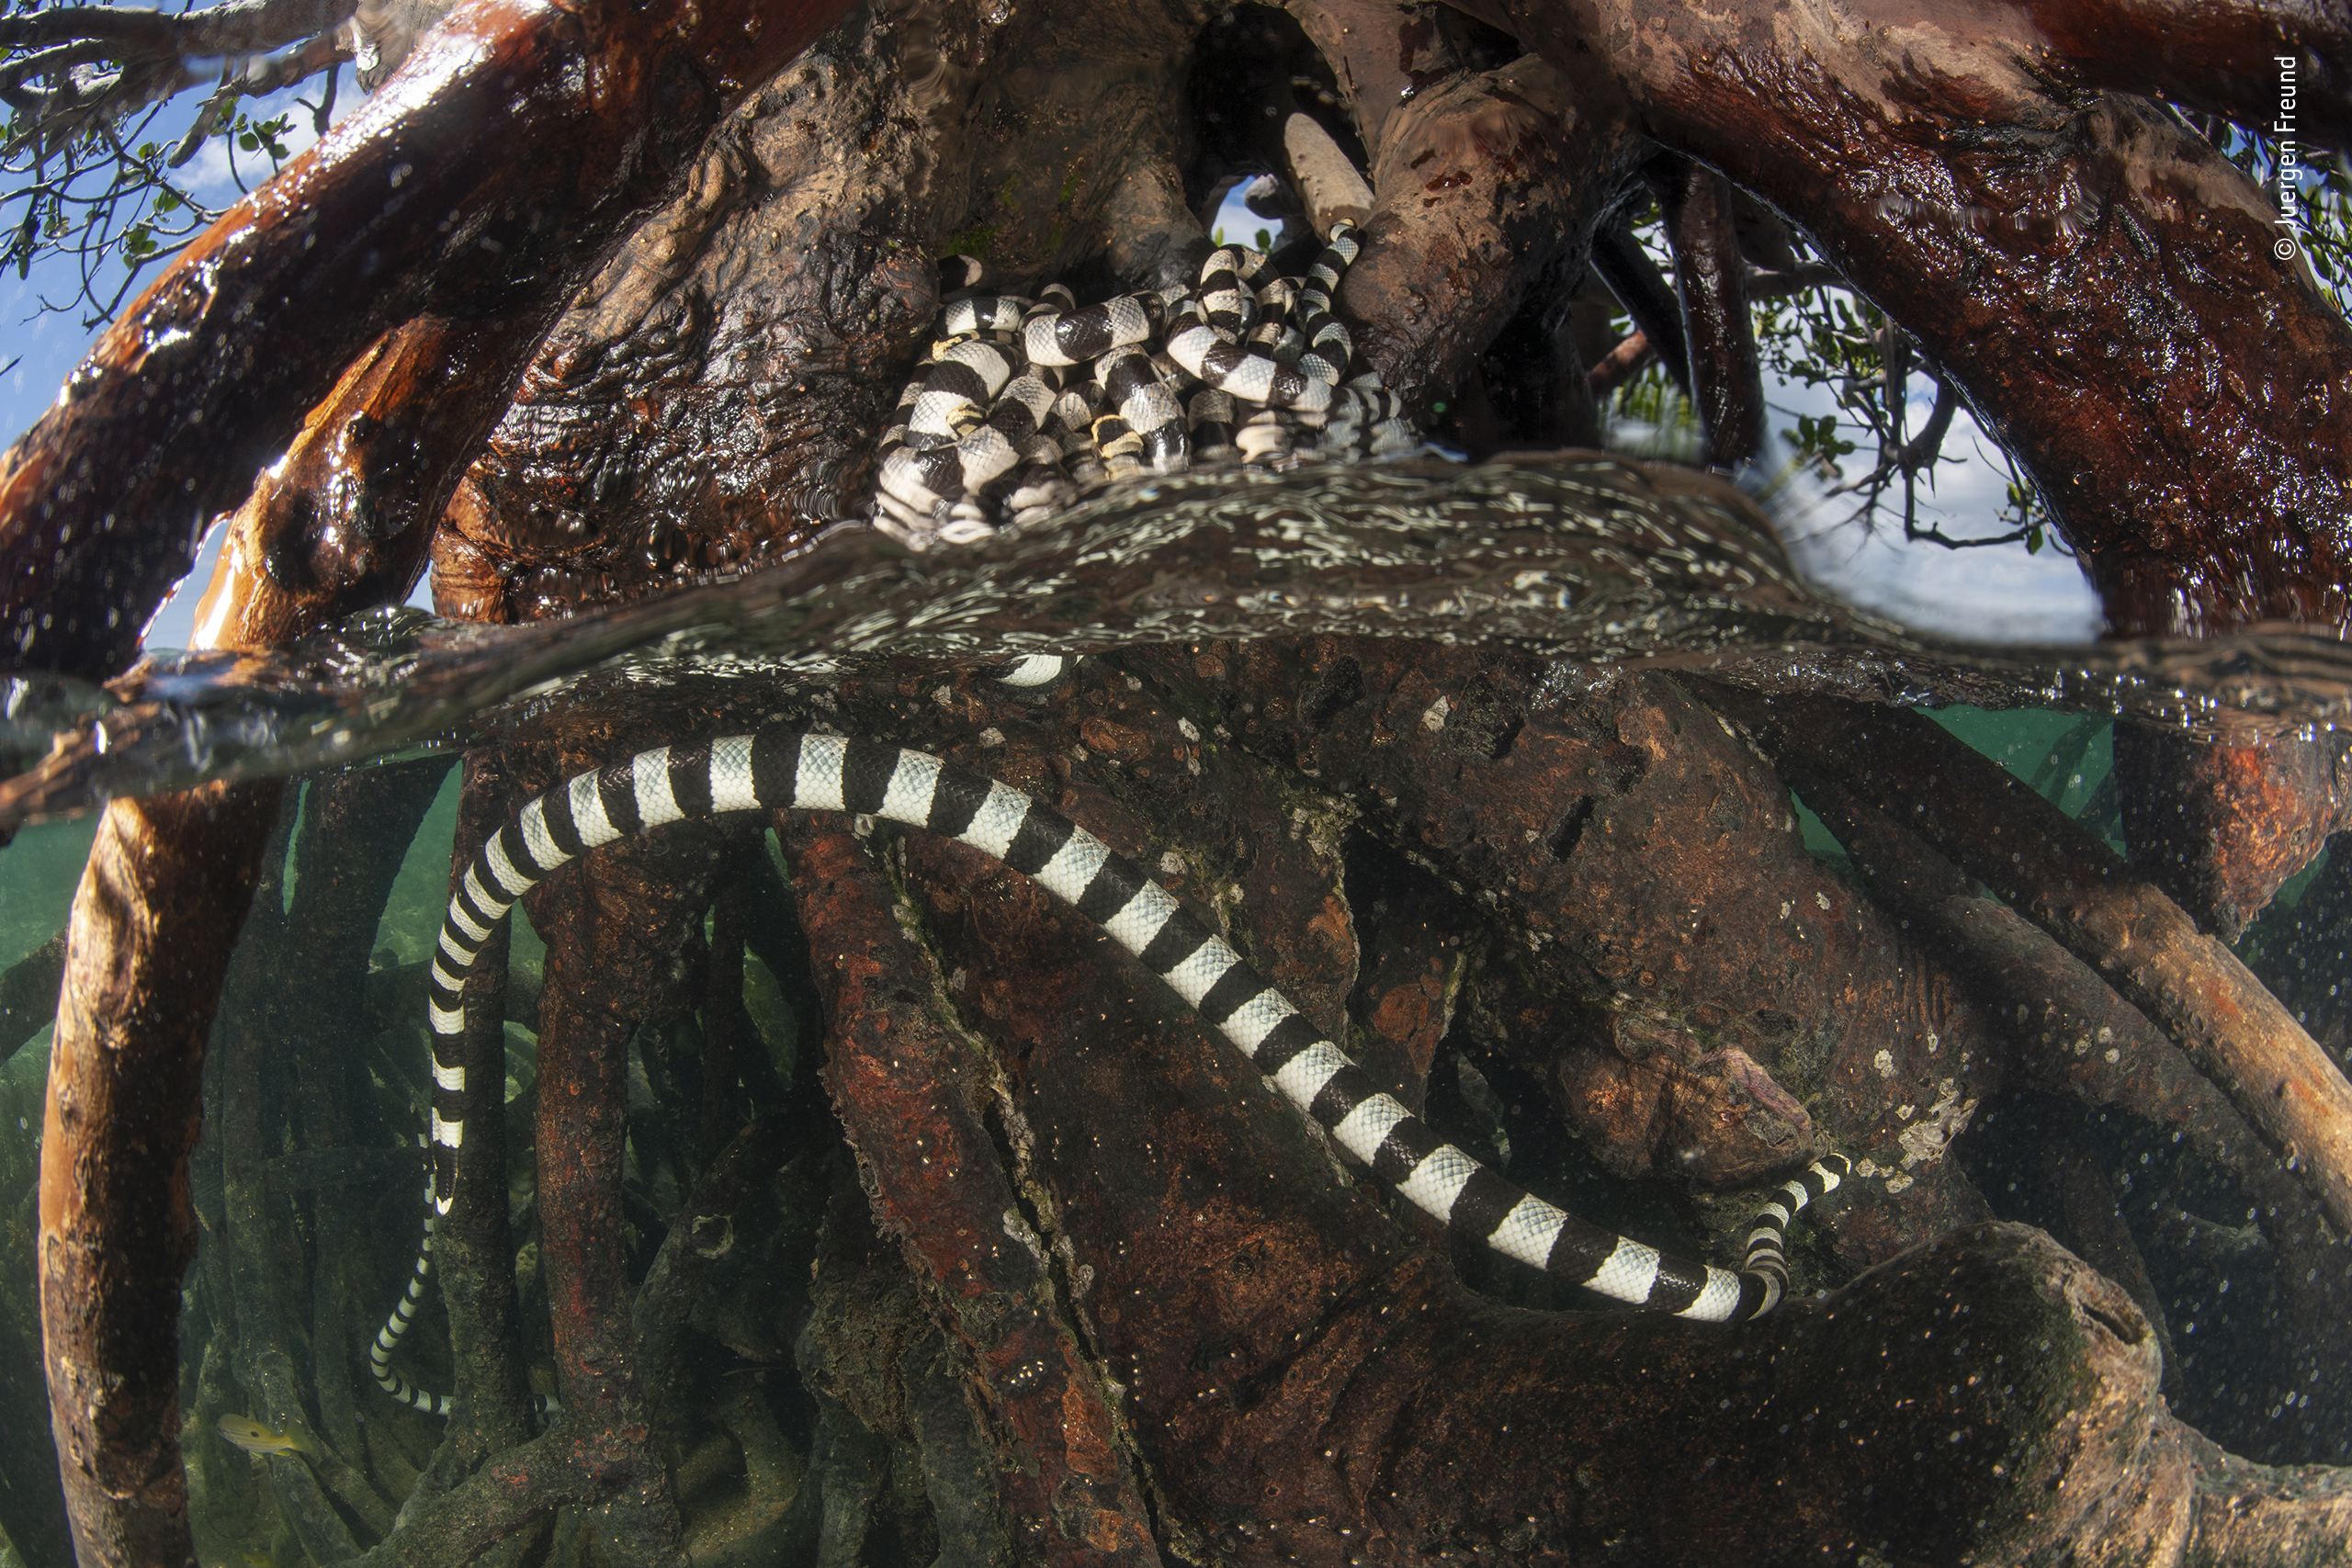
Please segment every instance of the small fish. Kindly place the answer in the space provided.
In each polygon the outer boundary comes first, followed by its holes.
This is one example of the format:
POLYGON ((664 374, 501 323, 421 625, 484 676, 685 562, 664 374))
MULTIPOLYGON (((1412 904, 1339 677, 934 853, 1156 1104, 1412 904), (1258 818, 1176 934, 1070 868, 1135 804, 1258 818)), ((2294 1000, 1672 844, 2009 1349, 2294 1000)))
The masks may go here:
POLYGON ((278 1431, 243 1415, 223 1414, 216 1421, 216 1429, 221 1438, 239 1449, 253 1454, 298 1453, 315 1455, 317 1450, 311 1440, 298 1431, 278 1431))

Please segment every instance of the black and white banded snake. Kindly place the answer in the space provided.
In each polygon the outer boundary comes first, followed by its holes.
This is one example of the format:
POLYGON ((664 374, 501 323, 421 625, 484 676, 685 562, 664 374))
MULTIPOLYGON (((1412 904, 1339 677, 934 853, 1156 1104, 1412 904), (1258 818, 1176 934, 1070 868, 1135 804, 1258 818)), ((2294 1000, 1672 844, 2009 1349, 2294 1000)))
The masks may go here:
MULTIPOLYGON (((481 847, 447 908, 431 974, 429 1012, 433 1056, 429 1195, 434 1215, 448 1212, 464 1135, 461 990, 476 955, 516 899, 555 870, 603 844, 676 821, 730 812, 807 810, 862 814, 955 839, 1019 871, 1103 929, 1274 1082, 1284 1097, 1382 1180, 1457 1234, 1536 1269, 1632 1305, 1708 1322, 1739 1322, 1771 1311, 1786 1288, 1786 1227, 1812 1200, 1836 1189, 1851 1167, 1843 1156, 1826 1154, 1784 1185, 1751 1224, 1738 1271, 1679 1258, 1584 1222, 1518 1188, 1450 1144, 1385 1092, 1217 935, 1136 865, 1065 817, 1004 784, 925 753, 888 744, 776 728, 650 750, 573 778, 535 798, 481 847)), ((432 1216, 407 1291, 378 1335, 369 1358, 376 1381, 393 1397, 432 1414, 447 1414, 450 1398, 416 1390, 389 1365, 431 1274, 432 1216)), ((1058 660, 1029 660, 1028 677, 1053 673, 1058 660)))
POLYGON ((941 310, 940 336, 917 368, 883 437, 874 525, 910 547, 977 541, 1006 525, 1035 523, 1102 483, 1230 458, 1278 468, 1314 455, 1338 459, 1408 450, 1419 439, 1374 374, 1346 378, 1353 345, 1329 299, 1359 246, 1351 224, 1334 223, 1326 246, 1303 279, 1282 278, 1260 252, 1224 246, 1206 258, 1193 289, 1124 296, 1081 309, 1061 285, 1047 286, 1039 300, 987 294, 951 299, 941 310))

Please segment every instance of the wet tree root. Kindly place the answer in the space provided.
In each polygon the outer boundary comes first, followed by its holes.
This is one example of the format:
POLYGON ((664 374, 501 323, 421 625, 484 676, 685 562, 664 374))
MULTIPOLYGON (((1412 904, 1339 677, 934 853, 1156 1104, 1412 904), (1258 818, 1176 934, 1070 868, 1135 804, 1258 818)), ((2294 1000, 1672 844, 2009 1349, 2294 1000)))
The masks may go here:
POLYGON ((40 1293, 52 1425, 78 1555, 85 1568, 150 1568, 194 1562, 178 1444, 180 1380, 176 1339, 181 1279, 197 1248, 187 1161, 200 1127, 202 1061, 231 950, 250 902, 281 790, 275 784, 220 785, 108 807, 75 901, 49 1082, 40 1180, 40 1293))
MULTIPOLYGON (((1803 1561, 1864 1548, 1899 1559, 2014 1561, 2074 1549, 2084 1562, 2173 1562, 2198 1510, 2181 1434, 2161 1409, 2157 1341, 2126 1293, 2025 1226, 1981 1224, 1903 1255, 1828 1298, 1731 1336, 1633 1317, 1565 1318, 1516 1312, 1470 1296, 1441 1258, 1401 1233, 1254 1077, 1018 879, 965 852, 914 838, 906 852, 925 934, 960 1013, 1005 1065, 1009 1148, 989 1157, 1030 1194, 1103 1387, 1116 1389, 1123 1440, 1158 1501, 1159 1531, 1234 1562, 1343 1562, 1382 1548, 1438 1561, 1489 1550, 1575 1555, 1637 1543, 1645 1562, 1803 1561), (1951 1484, 1929 1501, 1902 1481, 1931 1451, 1951 1484), (963 992, 955 974, 1021 979, 963 992)), ((916 1015, 941 1005, 935 982, 879 957, 907 919, 840 835, 826 859, 802 852, 843 968, 842 998, 862 973, 886 1114, 913 1134, 860 1137, 886 1214, 952 1213, 977 1181, 972 1144, 933 1134, 985 1089, 967 1080, 987 1068, 916 1015), (861 877, 862 927, 833 912, 861 877)), ((1118 799, 1073 776, 1062 801, 1114 845, 1192 844, 1195 829, 1157 810, 1154 788, 1118 799)), ((1307 922, 1252 891, 1237 935, 1305 929, 1307 922)), ((1018 777, 1051 764, 1014 739, 996 769, 1018 777)), ((1001 1227, 975 1228, 974 1243, 1001 1247, 1001 1227)), ((1125 716, 1089 729, 1113 743, 1125 716)), ((917 1246, 958 1252, 933 1229, 917 1246)))
POLYGON ((831 823, 781 820, 804 926, 815 951, 831 956, 815 969, 829 1023, 826 1076, 886 1231, 899 1239, 918 1279, 926 1281, 986 1412, 1000 1483, 1023 1559, 1052 1564, 1157 1564, 1160 1559, 1113 1403, 1064 1303, 1069 1261, 1053 1258, 1001 1146, 1005 1111, 987 1055, 938 1019, 938 978, 902 935, 899 903, 855 839, 831 823))
POLYGON ((1983 881, 2098 972, 2183 1047, 2309 1185, 2340 1234, 2352 1233, 2352 1084, 2229 950, 2200 931, 2177 905, 2085 829, 1996 764, 1920 715, 1798 695, 1767 699, 1717 687, 1724 710, 1738 716, 1801 792, 1821 781, 1838 784, 1906 824, 1964 872, 1983 881))

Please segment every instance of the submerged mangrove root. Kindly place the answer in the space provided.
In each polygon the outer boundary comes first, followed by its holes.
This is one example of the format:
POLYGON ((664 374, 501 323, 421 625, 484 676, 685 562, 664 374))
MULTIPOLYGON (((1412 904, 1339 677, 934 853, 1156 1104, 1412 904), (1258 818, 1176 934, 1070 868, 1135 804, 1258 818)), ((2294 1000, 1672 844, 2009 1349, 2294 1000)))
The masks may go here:
POLYGON ((897 896, 869 863, 862 844, 832 824, 786 818, 777 825, 787 849, 803 925, 817 951, 834 956, 815 970, 828 1018, 826 1080, 873 1191, 877 1219, 927 1289, 986 1415, 1001 1494, 1024 1555, 1046 1563, 1156 1564, 1160 1561, 1121 1423, 1062 1292, 1068 1289, 1040 1235, 1020 1218, 1027 1205, 992 1133, 1002 1082, 968 1039, 940 1021, 936 976, 903 938, 897 896))
POLYGON ((42 1146, 39 1270, 52 1426, 78 1556, 85 1568, 141 1568, 194 1562, 178 1444, 180 1373, 176 1337, 181 1277, 197 1250, 187 1161, 198 1134, 202 1060, 231 948, 243 921, 280 790, 277 785, 220 785, 108 807, 76 897, 52 1053, 42 1146))
POLYGON ((1802 792, 1826 779, 1903 820, 1965 873, 1981 879, 2098 972, 2169 1035, 2224 1091, 2314 1193, 2340 1234, 2352 1234, 2352 1083, 2231 952, 2199 931, 2177 905, 2085 829, 1994 763, 1924 717, 1898 710, 1871 711, 1818 697, 1747 698, 1720 687, 1725 709, 1740 716, 1802 792))
MULTIPOLYGON (((1236 1073, 1212 1036, 1089 948, 1084 927, 1016 877, 954 846, 913 838, 903 852, 945 995, 1001 1067, 964 1051, 892 1049, 890 1101, 919 1135, 860 1141, 888 1213, 934 1213, 972 1179, 949 1140, 920 1135, 945 1110, 1001 1095, 1011 1175, 1104 1377, 1121 1388, 1122 1435, 1163 1496, 1163 1520, 1232 1562, 1338 1559, 1385 1539, 1400 1549, 1591 1551, 1604 1539, 1639 1540, 1648 1562, 1714 1562, 1770 1536, 1792 1560, 1860 1538, 1889 1555, 2019 1557, 2070 1542, 2130 1562, 2181 1533, 2196 1506, 2181 1438, 2155 1396, 2161 1355, 2130 1297, 2026 1229, 1979 1226, 1905 1255, 1823 1303, 1735 1335, 1679 1333, 1640 1319, 1556 1321, 1501 1310, 1463 1292, 1442 1257, 1397 1229, 1248 1072, 1236 1073), (2015 1365, 2048 1339, 2075 1393, 2028 1416, 2025 1382, 1954 1385, 1942 1333, 1956 1298, 1971 1303, 1962 1357, 2015 1365), (1945 1508, 1920 1509, 1897 1479, 1929 1443, 1953 1461, 1945 1508), (2058 1510, 2033 1474, 2070 1475, 2058 1510), (1783 1418, 1783 1412, 1838 1412, 1849 1427, 1783 1418), (1835 1522, 1836 1542, 1804 1536, 1814 1517, 1835 1522), (1002 1090, 958 1080, 997 1072, 1002 1090)), ((1078 682, 1080 706, 1059 718, 965 699, 949 706, 936 745, 974 754, 980 728, 1005 737, 986 750, 996 773, 1051 791, 1114 846, 1162 845, 1189 866, 1218 867, 1228 832, 1262 807, 1230 750, 1204 744, 1202 776, 1184 766, 1172 714, 1148 695, 1128 695, 1116 666, 1078 682), (1080 716, 1094 762, 1067 768, 1069 727, 1080 716)), ((1310 976, 1352 946, 1349 907, 1305 878, 1251 879, 1235 925, 1272 971, 1303 961, 1310 976)), ((869 941, 843 956, 862 965, 889 930, 888 892, 868 881, 869 941)), ((849 848, 842 840, 825 873, 828 901, 843 896, 849 848)), ((941 993, 935 982, 888 1006, 893 1020, 941 993)), ((870 695, 903 724, 923 721, 879 687, 870 695)), ((1225 905, 1225 876, 1212 869, 1192 886, 1225 905)), ((876 1040, 927 1027, 896 1021, 876 1040)))
POLYGON ((2352 774, 2346 774, 2346 745, 2341 734, 2211 742, 2125 721, 2114 728, 2115 773, 2132 860, 2204 927, 2232 943, 2285 883, 2314 860, 2335 832, 2352 824, 2352 774))
MULTIPOLYGON (((2213 1449, 2164 1411, 2163 1380, 2242 1433, 2209 1395, 2212 1331, 2154 1327, 2183 1264, 2097 1157, 2037 1165, 2020 1086, 2178 1130, 2270 1213, 2238 1267, 2330 1275, 2288 1303, 2301 1322, 2336 1288, 2316 1203, 2264 1158, 2237 1111, 2052 938, 1987 905, 1916 840, 1875 837, 1860 796, 1820 795, 1874 889, 1868 897, 1804 854, 1783 783, 1683 685, 1654 674, 1579 683, 1510 651, 1320 639, 1127 649, 1036 693, 917 663, 846 675, 828 695, 833 723, 947 753, 1053 803, 1171 883, 1394 1093, 1466 1148, 1509 1148, 1513 1179, 1566 1185, 1668 1247, 1739 1226, 1759 1186, 1826 1144, 1867 1159, 1779 1320, 1737 1332, 1519 1309, 1593 1303, 1488 1269, 1351 1169, 1212 1032, 1032 883, 953 841, 815 817, 784 819, 788 894, 741 821, 615 844, 541 883, 526 905, 549 943, 537 1078, 498 1047, 499 998, 473 998, 463 1195, 481 1224, 447 1311, 461 1394, 496 1394, 445 1437, 363 1382, 343 1405, 327 1360, 289 1352, 345 1300, 343 1376, 399 1282, 413 1166, 374 1200, 380 1247, 306 1251, 296 1235, 359 1228, 329 1189, 345 1138, 405 1145, 423 1086, 380 1067, 384 1089, 290 1043, 335 1023, 240 978, 221 1051, 220 1174, 196 1182, 217 1240, 199 1282, 201 1418, 242 1411, 321 1442, 254 1473, 228 1450, 205 1484, 319 1555, 423 1566, 495 1552, 667 1564, 740 1539, 745 1562, 841 1540, 991 1540, 1045 1562, 1341 1559, 1383 1539, 1408 1553, 1594 1550, 1637 1539, 1647 1562, 1710 1562, 1771 1540, 1792 1561, 1858 1545, 1885 1556, 2198 1562, 2290 1548, 2338 1521, 2335 1472, 2262 1472, 2213 1449), (563 1413, 535 1438, 519 1383, 537 1314, 500 1293, 514 1239, 547 1283, 563 1413), (2046 1181, 2119 1285, 2025 1226, 1988 1221, 1984 1193, 2046 1181), (798 998, 803 1049, 780 1061, 771 1001, 747 1007, 741 950, 798 998), (510 1181, 491 1129, 535 1115, 537 1173, 510 1181), (2051 998, 2053 1051, 2013 1044, 2009 1018, 2022 994, 2051 998), (1916 1460, 1931 1447, 1951 1473, 1944 1509, 1917 1507, 1916 1460), (2064 1041, 2108 1028, 2132 1060, 2085 1059, 2064 1041), (1685 1196, 1659 1173, 1680 1148, 1707 1184, 1685 1196), (811 1082, 821 1032, 827 1088, 858 1173, 811 1082), (1954 1385, 1952 1352, 2002 1374, 1954 1385)), ((270 880, 239 973, 353 974, 427 778, 356 774, 314 792, 292 910, 270 880), (368 812, 400 818, 371 843, 348 824, 368 812)), ((632 706, 475 759, 460 832, 470 842, 532 789, 650 739, 752 728, 691 692, 673 728, 632 706)), ((438 1317, 402 1349, 437 1371, 438 1317)), ((2261 1375, 2294 1378, 2322 1336, 2261 1375)))

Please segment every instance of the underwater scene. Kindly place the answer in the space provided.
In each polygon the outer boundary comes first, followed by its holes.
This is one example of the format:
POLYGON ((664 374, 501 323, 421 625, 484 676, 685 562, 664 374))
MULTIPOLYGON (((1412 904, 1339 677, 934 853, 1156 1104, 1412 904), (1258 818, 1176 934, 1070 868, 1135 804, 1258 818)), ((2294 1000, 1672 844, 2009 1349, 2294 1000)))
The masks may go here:
POLYGON ((2303 1568, 2352 1554, 2352 25, 2339 6, 1632 0, 350 0, 147 9, 12 0, 0 19, 0 1568, 2303 1568))
POLYGON ((40 1380, 36 1195, 64 920, 95 829, 75 795, 225 777, 256 868, 204 1051, 175 1391, 192 1538, 204 1563, 469 1561, 913 1563, 1042 1560, 1038 1531, 1221 1562, 1414 1525, 1420 1559, 1552 1551, 1626 1496, 1705 1485, 1675 1531, 1748 1540, 1806 1493, 1860 1562, 1932 1561, 2043 1528, 2042 1488, 2184 1489, 2325 1499, 2346 1450, 2346 1247, 2276 1086, 2341 1070, 2346 862, 2333 853, 2342 652, 2309 637, 2000 649, 1928 640, 1822 600, 1792 576, 1746 497, 1641 459, 1573 454, 1466 467, 1432 457, 1114 489, 1047 528, 922 554, 852 531, 759 575, 547 633, 381 614, 272 656, 165 655, 130 684, 17 683, 26 766, 8 788, 46 808, 6 849, 4 1120, 7 1526, 22 1562, 66 1562, 40 1380), (1229 976, 1185 979, 1213 952, 1352 1062, 1298 1100, 1229 976), (1114 874, 1061 864, 1090 831, 1179 909, 1142 939, 1114 874), (1433 1153, 1349 1158, 1354 1120, 1385 1100, 1433 1153), (1521 1197, 1571 1216, 1532 1258, 1496 1240, 1521 1197), (1478 1169, 1436 1206, 1411 1183, 1450 1151, 1478 1169), (1521 1474, 1522 1442, 1578 1464, 1521 1474), (1006 788, 1037 804, 989 827, 1006 788))

